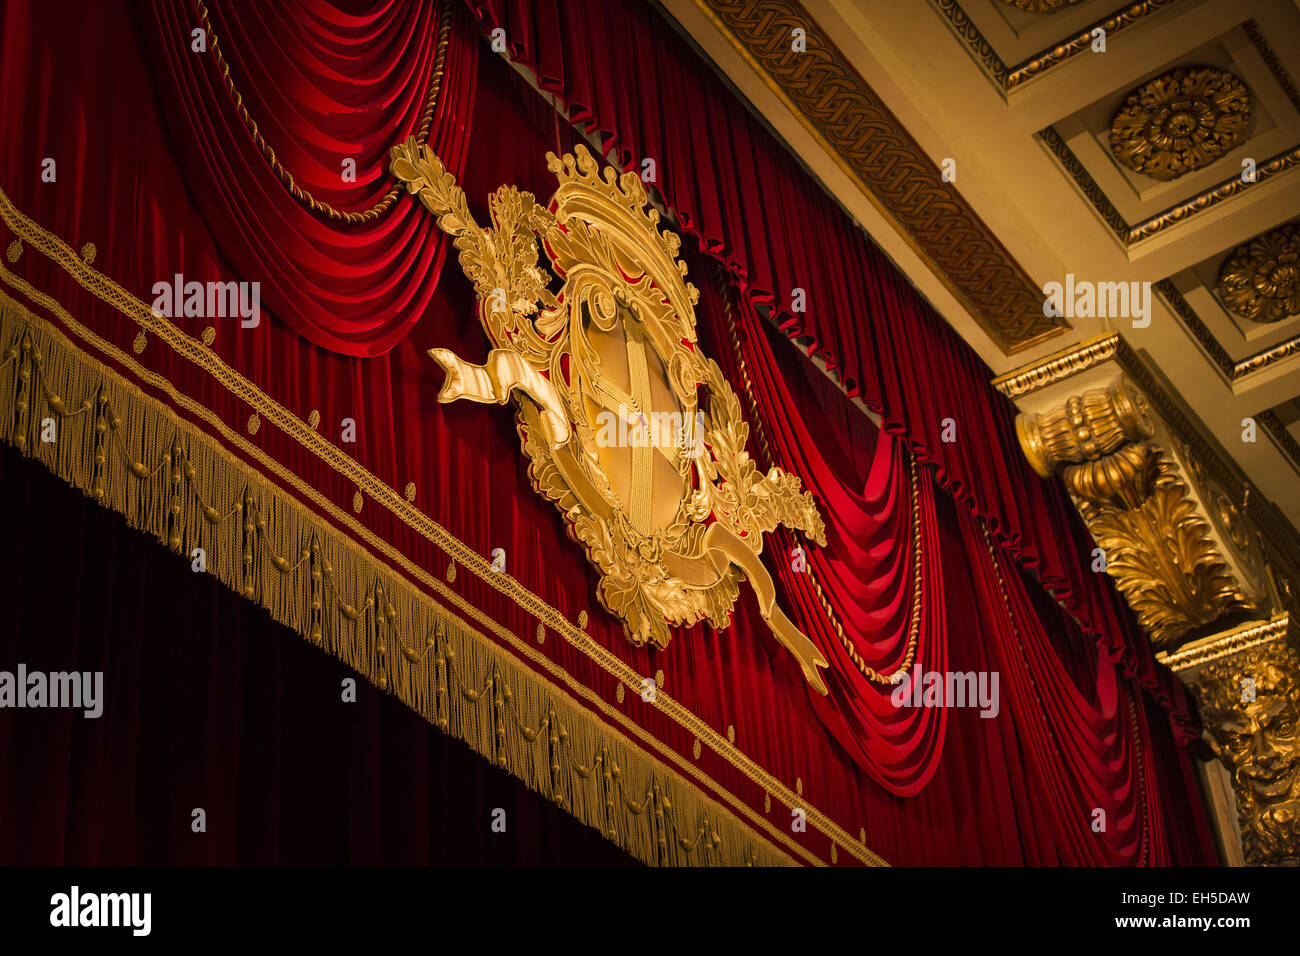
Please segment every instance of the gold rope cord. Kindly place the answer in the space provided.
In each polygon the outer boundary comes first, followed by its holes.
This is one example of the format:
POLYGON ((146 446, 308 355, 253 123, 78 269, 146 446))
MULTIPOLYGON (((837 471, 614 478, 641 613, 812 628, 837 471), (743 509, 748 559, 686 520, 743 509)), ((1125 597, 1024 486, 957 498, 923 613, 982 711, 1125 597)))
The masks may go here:
MULTIPOLYGON (((923 541, 920 517, 918 474, 915 459, 905 442, 900 441, 909 461, 913 549, 913 599, 909 615, 908 634, 904 658, 891 674, 883 674, 866 664, 849 638, 824 593, 810 564, 806 570, 828 621, 835 631, 843 647, 864 677, 877 684, 894 685, 913 665, 918 640, 924 589, 922 552, 923 541)), ((732 310, 729 285, 721 264, 714 265, 732 346, 738 361, 744 387, 765 461, 765 467, 769 469, 775 464, 740 344, 732 310)))
MULTIPOLYGON (((1022 643, 1018 626, 1010 604, 997 553, 985 522, 980 518, 974 518, 981 531, 998 584, 1002 605, 1010 625, 1040 713, 1047 714, 1022 643)), ((1145 753, 1142 747, 1138 729, 1133 687, 1130 683, 1127 695, 1133 744, 1139 787, 1139 799, 1141 810, 1142 842, 1138 866, 1145 866, 1148 854, 1149 826, 1146 793, 1145 753)), ((1058 753, 1064 753, 1050 725, 1045 723, 1048 733, 1052 738, 1058 753)))
MULTIPOLYGON (((229 65, 225 60, 217 37, 210 23, 207 8, 202 0, 196 0, 196 8, 227 90, 255 144, 286 188, 297 201, 313 213, 329 220, 353 225, 378 221, 390 211, 403 190, 402 183, 394 184, 374 205, 361 212, 344 212, 299 187, 293 176, 278 159, 274 150, 262 135, 259 126, 249 113, 230 75, 229 65)), ((453 0, 442 0, 437 44, 428 100, 418 131, 417 142, 426 143, 441 88, 446 54, 452 22, 453 0)))
MULTIPOLYGON (((517 606, 536 617, 623 685, 638 692, 643 677, 562 615, 506 573, 493 573, 487 560, 420 511, 305 423, 225 364, 215 352, 154 315, 151 308, 79 258, 67 244, 20 213, 0 189, 0 216, 12 231, 60 267, 85 290, 160 338, 166 345, 203 370, 267 420, 448 555, 517 606)), ((684 759, 562 668, 492 620, 380 538, 231 429, 206 407, 177 392, 166 380, 143 369, 129 357, 82 326, 55 303, 0 266, 0 278, 59 314, 62 322, 84 340, 169 393, 174 403, 205 421, 229 443, 352 531, 374 553, 382 554, 480 623, 590 704, 670 762, 684 759)), ((691 733, 769 797, 806 811, 808 821, 858 860, 869 865, 887 865, 879 856, 749 757, 661 688, 654 703, 666 716, 691 733)), ((735 810, 753 814, 751 822, 809 862, 819 862, 809 852, 738 799, 735 810)), ((719 792, 728 794, 697 767, 683 767, 683 771, 701 777, 719 792)))
POLYGON ((786 865, 794 862, 686 779, 650 756, 616 730, 593 718, 582 706, 369 555, 223 448, 217 440, 177 418, 167 406, 73 346, 58 329, 4 293, 0 293, 0 438, 189 561, 202 547, 208 573, 269 611, 271 615, 515 776, 644 862, 654 864, 786 865), (42 441, 46 417, 55 421, 56 441, 42 441))

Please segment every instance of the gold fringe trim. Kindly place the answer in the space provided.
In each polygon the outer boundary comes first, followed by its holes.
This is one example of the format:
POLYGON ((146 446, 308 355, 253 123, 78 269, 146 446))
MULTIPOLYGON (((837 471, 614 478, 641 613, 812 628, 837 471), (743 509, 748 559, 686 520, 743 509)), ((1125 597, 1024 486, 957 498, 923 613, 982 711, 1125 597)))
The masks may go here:
MULTIPOLYGON (((86 265, 64 241, 21 213, 0 189, 0 220, 93 296, 136 323, 254 409, 264 419, 340 475, 349 479, 367 496, 452 558, 445 581, 453 583, 457 563, 563 638, 616 681, 639 692, 642 676, 506 572, 493 572, 489 562, 318 433, 310 422, 304 422, 221 360, 219 356, 169 322, 155 316, 149 306, 102 273, 86 265)), ((175 403, 212 427, 231 446, 297 491, 301 501, 309 501, 346 527, 372 552, 384 556, 486 628, 553 677, 644 744, 673 762, 678 755, 568 674, 419 568, 354 520, 350 510, 342 510, 235 432, 203 406, 177 391, 169 382, 139 367, 131 358, 81 325, 55 301, 0 265, 0 280, 52 312, 76 336, 168 394, 175 403)), ((729 746, 720 733, 664 691, 656 697, 656 708, 685 731, 699 737, 713 752, 770 797, 774 796, 786 806, 804 808, 808 824, 866 865, 889 865, 870 849, 738 748, 729 746)), ((808 863, 822 862, 815 854, 738 799, 736 806, 765 835, 808 863)))
POLYGON ((645 863, 664 865, 787 865, 795 863, 695 785, 645 752, 493 642, 319 520, 302 505, 227 452, 216 440, 177 418, 166 406, 72 345, 60 331, 6 294, 0 292, 0 438, 195 565, 201 549, 207 572, 431 721, 645 863))

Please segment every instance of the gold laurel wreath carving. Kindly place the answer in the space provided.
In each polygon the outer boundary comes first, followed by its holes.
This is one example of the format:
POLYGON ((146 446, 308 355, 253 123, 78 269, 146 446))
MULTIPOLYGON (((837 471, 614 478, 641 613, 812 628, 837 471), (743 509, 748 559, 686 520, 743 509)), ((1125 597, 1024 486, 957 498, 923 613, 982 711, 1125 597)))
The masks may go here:
POLYGON ((1127 168, 1160 181, 1170 181, 1217 161, 1245 139, 1254 106, 1246 84, 1230 72, 1210 67, 1183 67, 1158 76, 1130 92, 1111 122, 1110 147, 1115 158, 1127 168))
MULTIPOLYGON (((298 185, 294 177, 279 160, 274 149, 264 138, 257 123, 250 115, 231 77, 229 65, 224 59, 218 38, 209 21, 208 9, 202 0, 195 0, 198 14, 226 88, 246 128, 273 171, 293 197, 312 213, 331 221, 355 225, 379 221, 389 212, 402 192, 402 184, 395 184, 377 201, 365 210, 351 212, 340 210, 329 203, 319 199, 298 185)), ((442 0, 434 66, 430 81, 430 91, 416 137, 421 143, 427 139, 441 89, 447 48, 451 31, 454 0, 442 0)))
POLYGON ((1226 307, 1238 316, 1261 323, 1273 323, 1300 313, 1300 225, 1288 224, 1259 236, 1233 250, 1221 267, 1216 290, 1226 307))

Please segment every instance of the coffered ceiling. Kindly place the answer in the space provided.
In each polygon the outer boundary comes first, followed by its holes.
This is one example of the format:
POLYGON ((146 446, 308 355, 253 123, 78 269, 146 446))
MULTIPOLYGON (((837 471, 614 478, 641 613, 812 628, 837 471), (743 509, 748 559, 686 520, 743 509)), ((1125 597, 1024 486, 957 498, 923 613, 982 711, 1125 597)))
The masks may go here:
POLYGON ((998 375, 1114 328, 1199 428, 1296 525, 1300 525, 1300 95, 1300 0, 807 0, 660 0, 666 11, 998 375), (1045 316, 1043 286, 1068 277, 1100 283, 1151 283, 1150 324, 1132 317, 1045 316), (1255 442, 1243 440, 1243 419, 1259 423, 1255 442), (792 49, 795 28, 804 31, 805 52, 792 49))

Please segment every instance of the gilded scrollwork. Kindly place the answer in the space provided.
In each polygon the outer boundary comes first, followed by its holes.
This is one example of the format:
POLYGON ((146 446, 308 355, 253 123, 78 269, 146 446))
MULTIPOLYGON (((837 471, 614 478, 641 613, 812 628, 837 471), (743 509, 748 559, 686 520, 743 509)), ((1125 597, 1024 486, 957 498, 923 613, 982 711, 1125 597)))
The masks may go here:
POLYGON ((546 206, 511 186, 500 187, 488 200, 491 228, 475 223, 463 192, 435 154, 412 140, 393 148, 392 169, 453 239, 464 271, 475 287, 480 320, 494 347, 484 365, 474 365, 441 348, 429 352, 448 372, 439 401, 518 402, 519 430, 533 488, 554 502, 600 574, 598 598, 623 623, 632 642, 667 647, 671 627, 704 621, 726 627, 743 579, 749 581, 775 638, 795 654, 809 683, 824 693, 822 655, 775 604, 775 585, 759 560, 764 534, 781 525, 802 530, 824 546, 824 521, 798 478, 775 467, 762 474, 746 449, 749 433, 738 398, 716 364, 697 345, 693 308, 699 293, 687 280, 676 234, 661 228, 638 176, 602 167, 581 145, 571 155, 547 157, 559 186, 546 206), (552 271, 538 264, 543 251, 552 271))

